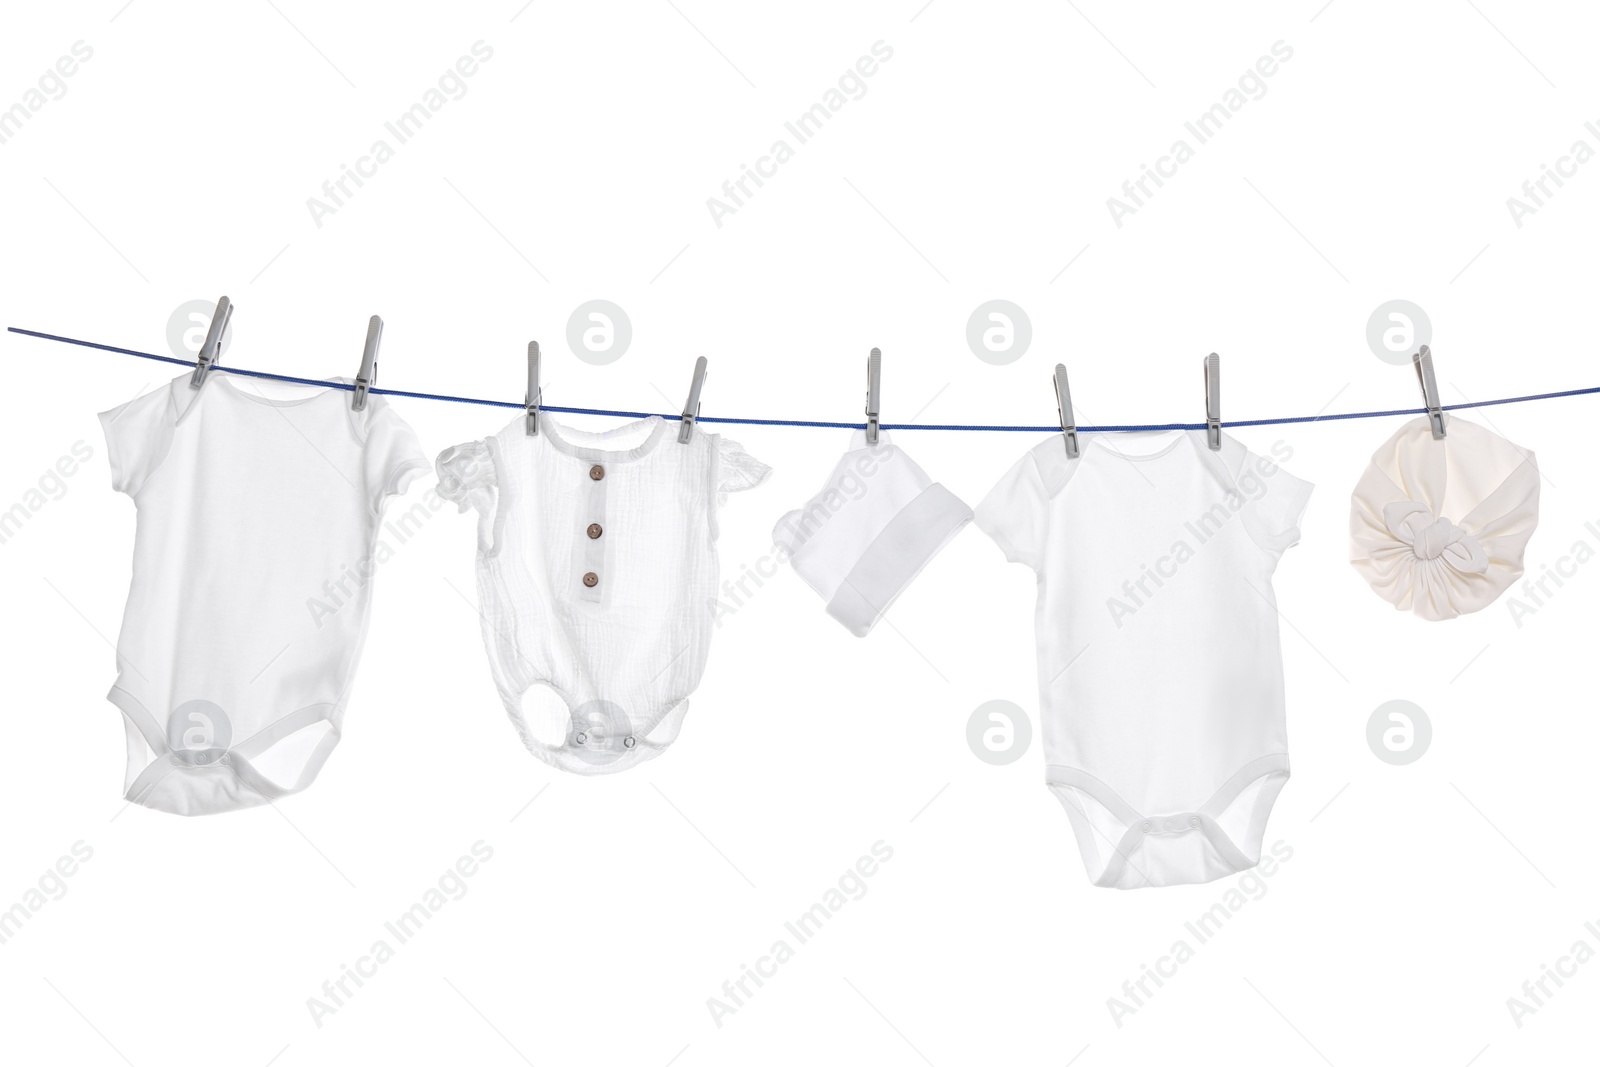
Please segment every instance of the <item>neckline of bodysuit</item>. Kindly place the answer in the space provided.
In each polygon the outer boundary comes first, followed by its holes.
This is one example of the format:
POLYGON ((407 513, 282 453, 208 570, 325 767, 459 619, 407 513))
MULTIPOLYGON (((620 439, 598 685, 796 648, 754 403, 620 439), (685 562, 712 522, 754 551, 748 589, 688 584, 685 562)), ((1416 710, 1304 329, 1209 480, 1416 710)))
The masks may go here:
POLYGON ((1142 431, 1116 435, 1126 438, 1142 438, 1149 439, 1158 438, 1164 434, 1170 435, 1170 440, 1158 449, 1150 452, 1126 452, 1114 447, 1108 440, 1113 435, 1104 433, 1095 434, 1091 439, 1100 449, 1113 457, 1133 462, 1145 462, 1163 458, 1177 451, 1185 440, 1192 440, 1193 435, 1200 431, 1178 430, 1176 431, 1142 431))
POLYGON ((281 408, 301 406, 315 401, 331 393, 346 392, 338 386, 348 383, 348 379, 336 378, 326 379, 326 386, 302 397, 290 399, 279 399, 249 393, 239 388, 227 372, 217 374, 214 382, 210 383, 221 387, 230 394, 250 403, 264 406, 281 408))
POLYGON ((627 449, 609 449, 580 444, 570 438, 567 434, 575 432, 549 418, 547 414, 541 414, 539 423, 540 435, 557 452, 588 462, 616 463, 627 462, 642 458, 655 450, 665 436, 666 421, 659 416, 649 416, 591 435, 601 440, 623 436, 642 425, 650 425, 650 432, 639 444, 627 449))

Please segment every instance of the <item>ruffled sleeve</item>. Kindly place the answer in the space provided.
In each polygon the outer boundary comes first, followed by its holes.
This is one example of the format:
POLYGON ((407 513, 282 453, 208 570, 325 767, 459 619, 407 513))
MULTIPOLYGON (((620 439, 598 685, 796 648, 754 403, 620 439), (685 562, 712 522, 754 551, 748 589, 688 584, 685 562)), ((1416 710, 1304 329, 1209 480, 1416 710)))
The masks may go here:
POLYGON ((715 490, 709 511, 710 535, 714 543, 719 535, 719 524, 718 512, 730 493, 739 492, 758 486, 771 474, 771 468, 750 455, 738 443, 717 436, 715 440, 714 462, 711 483, 715 490))
POLYGON ((724 497, 730 493, 743 491, 758 486, 771 474, 771 467, 752 457, 736 442, 721 438, 718 443, 718 470, 716 484, 719 497, 724 497))
POLYGON ((478 440, 446 448, 437 458, 435 466, 438 477, 438 492, 443 498, 456 504, 462 513, 470 507, 478 512, 478 545, 481 552, 490 555, 496 553, 495 532, 498 490, 496 468, 489 441, 478 440))
POLYGON ((474 507, 481 512, 492 510, 495 496, 496 478, 494 465, 485 442, 478 440, 446 448, 437 458, 435 466, 438 478, 438 492, 446 499, 456 504, 460 512, 474 507))

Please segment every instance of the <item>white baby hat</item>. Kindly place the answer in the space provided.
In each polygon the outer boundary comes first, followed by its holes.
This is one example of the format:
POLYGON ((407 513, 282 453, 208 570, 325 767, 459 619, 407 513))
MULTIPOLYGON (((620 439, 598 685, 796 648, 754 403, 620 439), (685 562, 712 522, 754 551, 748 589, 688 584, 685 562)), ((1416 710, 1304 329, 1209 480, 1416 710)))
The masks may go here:
POLYGON ((800 509, 785 514, 773 531, 775 545, 787 552, 797 573, 826 601, 826 611, 856 636, 865 636, 904 589, 972 517, 971 509, 940 484, 933 482, 911 458, 893 445, 887 431, 880 431, 877 445, 867 443, 865 432, 858 430, 821 491, 800 509))
POLYGON ((1351 497, 1351 564, 1382 598, 1429 621, 1449 619, 1487 607, 1523 573, 1523 551, 1537 524, 1540 476, 1533 453, 1474 423, 1451 417, 1444 438, 1434 439, 1427 416, 1407 422, 1373 456, 1351 497))

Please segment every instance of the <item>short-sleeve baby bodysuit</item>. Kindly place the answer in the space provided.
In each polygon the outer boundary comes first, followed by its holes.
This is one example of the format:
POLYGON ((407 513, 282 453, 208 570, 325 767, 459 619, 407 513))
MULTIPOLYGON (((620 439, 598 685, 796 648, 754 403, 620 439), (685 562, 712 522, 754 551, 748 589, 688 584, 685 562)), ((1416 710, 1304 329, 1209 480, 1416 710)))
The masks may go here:
POLYGON ((708 659, 719 579, 717 512, 727 494, 758 485, 770 471, 735 443, 697 428, 680 444, 676 424, 652 416, 597 434, 569 428, 540 413, 537 435, 527 435, 522 415, 493 437, 452 447, 436 460, 441 494, 478 513, 477 582, 485 645, 496 688, 519 736, 534 755, 557 768, 581 774, 615 773, 660 754, 675 738, 708 659))
POLYGON ((1204 882, 1255 866, 1272 803, 1289 776, 1281 651, 1272 576, 1282 551, 1299 540, 1299 520, 1312 487, 1224 434, 1218 452, 1208 449, 1204 431, 1087 435, 1078 459, 1069 458, 1059 435, 1044 440, 1013 466, 977 509, 975 520, 1011 559, 1037 573, 1036 632, 1042 729, 1049 787, 1065 807, 1090 879, 1097 886, 1124 888, 1204 882))
POLYGON ((212 372, 199 390, 191 389, 188 374, 102 415, 115 489, 133 498, 137 511, 132 581, 117 649, 118 677, 108 697, 124 714, 127 746, 126 797, 132 802, 183 815, 212 814, 266 803, 308 787, 339 740, 342 716, 367 630, 373 573, 383 557, 378 533, 385 502, 430 467, 413 434, 381 396, 369 396, 364 411, 351 410, 351 391, 336 387, 296 387, 288 397, 272 398, 223 372, 212 372))

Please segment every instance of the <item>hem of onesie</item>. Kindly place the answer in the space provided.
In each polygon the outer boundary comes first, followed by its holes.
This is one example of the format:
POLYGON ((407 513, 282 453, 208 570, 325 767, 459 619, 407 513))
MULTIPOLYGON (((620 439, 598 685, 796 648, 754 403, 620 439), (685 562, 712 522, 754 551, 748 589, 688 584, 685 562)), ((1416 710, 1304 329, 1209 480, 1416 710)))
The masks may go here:
POLYGON ((1273 753, 1249 761, 1232 774, 1204 803, 1194 809, 1191 816, 1200 820, 1199 830, 1228 868, 1207 877, 1155 882, 1146 877, 1143 885, 1116 885, 1124 867, 1132 864, 1131 856, 1146 835, 1141 826, 1171 813, 1145 815, 1130 806, 1113 788, 1086 772, 1060 763, 1047 766, 1046 785, 1066 810, 1086 872, 1095 888, 1135 889, 1204 884, 1244 872, 1258 865, 1267 822, 1277 798, 1291 774, 1286 753, 1273 753), (1095 830, 1085 815, 1064 791, 1076 789, 1086 793, 1110 812, 1125 827, 1121 841, 1109 842, 1112 857, 1101 865, 1098 877, 1093 877, 1101 849, 1092 850, 1095 830), (1250 784, 1265 779, 1253 803, 1241 844, 1228 836, 1216 822, 1216 816, 1226 810, 1250 784))
POLYGON ((569 693, 554 682, 544 679, 534 679, 517 694, 501 689, 501 699, 516 732, 529 752, 543 762, 559 770, 585 777, 591 777, 621 772, 658 757, 675 743, 689 708, 689 694, 664 703, 665 710, 655 715, 631 735, 637 743, 615 759, 602 763, 591 763, 573 755, 578 746, 566 743, 552 745, 534 736, 521 709, 522 697, 536 685, 544 686, 557 696, 570 713, 574 703, 569 693), (678 716, 669 742, 651 742, 647 736, 674 716, 678 716))
MULTIPOLYGON (((205 765, 173 763, 174 755, 145 705, 119 684, 113 684, 106 698, 121 714, 126 725, 132 728, 151 750, 150 758, 141 766, 135 765, 130 744, 124 800, 157 811, 188 817, 228 813, 272 803, 278 799, 304 791, 313 784, 341 737, 342 704, 336 703, 311 704, 287 714, 264 729, 225 750, 218 762, 205 765), (239 753, 265 736, 267 750, 293 734, 323 722, 330 723, 330 729, 309 755, 295 784, 282 787, 256 771, 248 757, 239 753), (192 807, 150 802, 157 797, 156 787, 174 773, 198 778, 227 774, 239 789, 228 791, 229 803, 192 807), (298 716, 306 721, 290 730, 279 729, 298 716), (170 769, 152 778, 152 773, 165 765, 170 769)), ((185 793, 184 800, 198 800, 197 795, 185 793)))

